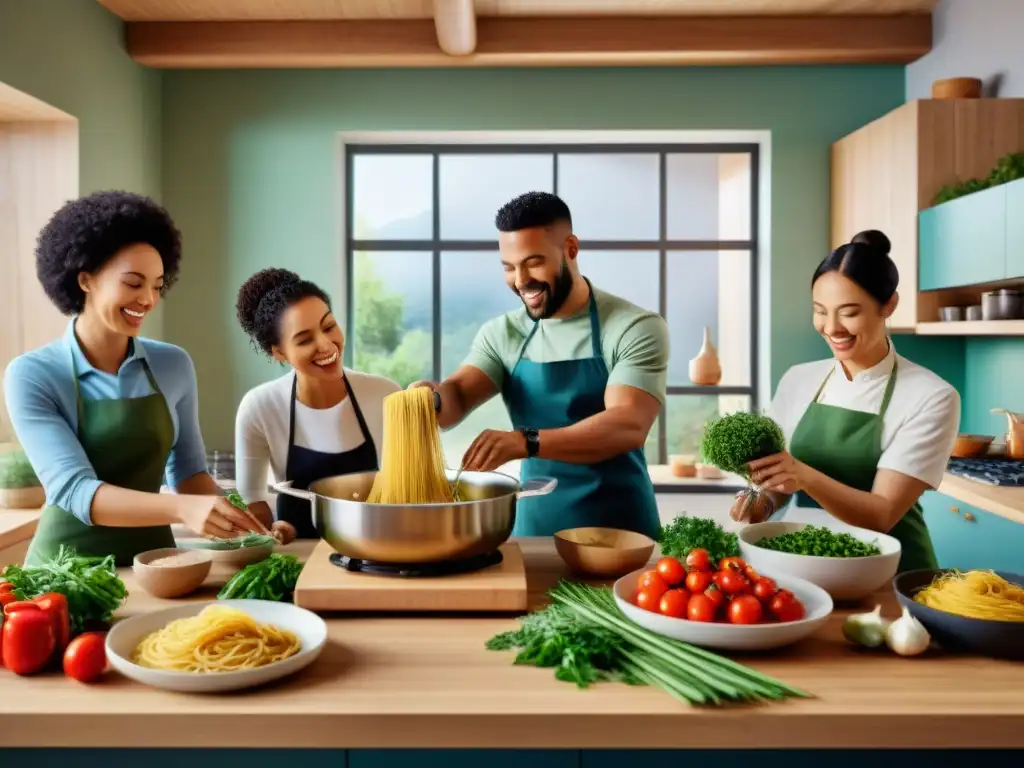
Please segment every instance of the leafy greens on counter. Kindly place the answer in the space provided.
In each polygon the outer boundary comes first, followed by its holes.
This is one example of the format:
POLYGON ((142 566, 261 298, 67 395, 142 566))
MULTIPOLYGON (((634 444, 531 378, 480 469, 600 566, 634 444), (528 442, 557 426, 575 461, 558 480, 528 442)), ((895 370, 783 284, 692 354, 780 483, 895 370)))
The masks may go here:
POLYGON ((680 515, 667 525, 662 526, 659 537, 659 542, 662 554, 684 561, 691 550, 702 549, 707 550, 712 563, 718 563, 724 557, 740 556, 737 536, 733 533, 726 532, 719 524, 712 519, 680 515))
POLYGON ((218 599, 255 599, 279 601, 290 601, 298 578, 303 566, 300 561, 293 555, 274 553, 263 560, 249 565, 237 572, 218 593, 218 599))

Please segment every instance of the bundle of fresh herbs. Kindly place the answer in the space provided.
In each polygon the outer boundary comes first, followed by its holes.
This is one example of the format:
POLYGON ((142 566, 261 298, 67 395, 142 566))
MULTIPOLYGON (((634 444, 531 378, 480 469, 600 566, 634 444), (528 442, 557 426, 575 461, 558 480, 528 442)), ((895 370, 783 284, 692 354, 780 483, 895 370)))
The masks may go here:
POLYGON ((265 559, 247 566, 236 573, 218 593, 218 599, 252 599, 282 601, 290 601, 303 566, 295 556, 275 553, 265 559))
POLYGON ((661 553, 665 556, 674 557, 684 562, 691 551, 695 549, 703 549, 707 551, 711 562, 718 563, 725 557, 739 556, 738 538, 735 534, 727 532, 716 522, 712 519, 680 515, 667 525, 663 525, 660 531, 659 538, 661 553))
POLYGON ((749 485, 742 495, 747 506, 755 502, 763 492, 752 483, 748 466, 751 461, 785 451, 785 438, 781 427, 767 415, 745 412, 735 412, 710 421, 705 427, 701 445, 701 452, 704 460, 725 472, 739 475, 747 480, 749 485))
POLYGON ((128 596, 125 584, 117 575, 114 557, 80 557, 73 548, 61 545, 56 555, 35 566, 8 565, 0 575, 0 580, 12 583, 17 600, 29 600, 48 592, 58 592, 67 598, 72 633, 77 634, 95 625, 107 625, 128 596))
POLYGON ((627 683, 659 687, 680 701, 697 705, 714 705, 809 696, 803 692, 756 671, 706 650, 658 635, 630 622, 617 607, 610 589, 563 581, 549 595, 554 603, 545 609, 522 618, 520 629, 499 634, 488 640, 487 648, 493 650, 519 650, 514 663, 555 669, 555 677, 583 688, 602 680, 616 680, 627 683))

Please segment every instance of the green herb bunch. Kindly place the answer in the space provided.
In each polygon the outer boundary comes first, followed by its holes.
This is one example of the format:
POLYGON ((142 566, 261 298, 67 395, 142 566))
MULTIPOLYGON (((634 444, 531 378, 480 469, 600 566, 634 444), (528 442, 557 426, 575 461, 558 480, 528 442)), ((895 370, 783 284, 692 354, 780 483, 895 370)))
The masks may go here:
POLYGON ((962 180, 942 187, 932 200, 932 206, 937 205, 986 189, 1024 178, 1024 153, 1011 153, 1000 158, 987 177, 962 180))
POLYGON ((279 601, 290 601, 303 566, 295 556, 275 553, 263 560, 249 565, 236 573, 218 593, 218 599, 253 599, 279 601))
POLYGON ((659 538, 660 549, 663 555, 684 560, 692 549, 706 549, 712 562, 717 563, 723 558, 739 555, 738 539, 734 533, 726 532, 717 522, 711 519, 681 515, 667 525, 661 527, 659 538))
POLYGON ((759 540, 756 544, 758 547, 785 553, 809 556, 850 558, 872 556, 880 554, 880 549, 874 544, 862 541, 845 532, 836 532, 824 527, 809 525, 797 531, 759 540))
POLYGON ((0 454, 0 489, 15 489, 39 487, 41 484, 26 454, 21 450, 8 451, 0 454))
POLYGON ((739 475, 749 479, 748 462, 781 452, 785 449, 785 439, 781 427, 768 416, 756 413, 736 412, 712 420, 705 426, 701 446, 701 454, 706 462, 725 472, 739 475))

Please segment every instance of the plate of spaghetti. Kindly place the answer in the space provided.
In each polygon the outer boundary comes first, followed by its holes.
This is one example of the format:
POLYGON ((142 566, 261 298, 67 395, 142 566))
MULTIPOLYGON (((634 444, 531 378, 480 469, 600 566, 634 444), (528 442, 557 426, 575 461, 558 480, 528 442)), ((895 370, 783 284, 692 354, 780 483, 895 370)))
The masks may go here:
POLYGON ((326 642, 327 630, 325 622, 314 613, 289 603, 255 600, 221 600, 188 604, 120 620, 107 635, 106 648, 111 665, 126 677, 154 687, 183 692, 222 692, 256 686, 293 674, 316 660, 326 642))
POLYGON ((981 569, 962 571, 951 569, 927 569, 907 572, 897 576, 893 583, 898 600, 920 621, 938 643, 948 650, 970 652, 998 658, 1024 659, 1024 575, 1007 572, 981 569))

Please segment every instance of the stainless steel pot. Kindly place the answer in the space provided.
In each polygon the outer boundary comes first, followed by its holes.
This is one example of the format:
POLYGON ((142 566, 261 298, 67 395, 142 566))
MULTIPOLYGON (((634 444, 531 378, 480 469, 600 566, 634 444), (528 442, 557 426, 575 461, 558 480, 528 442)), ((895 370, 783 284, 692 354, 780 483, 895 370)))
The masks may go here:
MULTIPOLYGON (((453 560, 491 552, 508 539, 514 526, 517 499, 550 494, 558 484, 556 479, 539 478, 522 485, 513 477, 497 472, 462 472, 458 479, 459 502, 431 504, 370 504, 365 502, 378 472, 366 472, 327 477, 311 484, 308 491, 293 488, 291 481, 275 484, 274 491, 310 501, 315 530, 338 552, 351 557, 391 563, 420 563, 453 560)), ((447 474, 449 482, 453 482, 457 472, 451 469, 447 474)))

